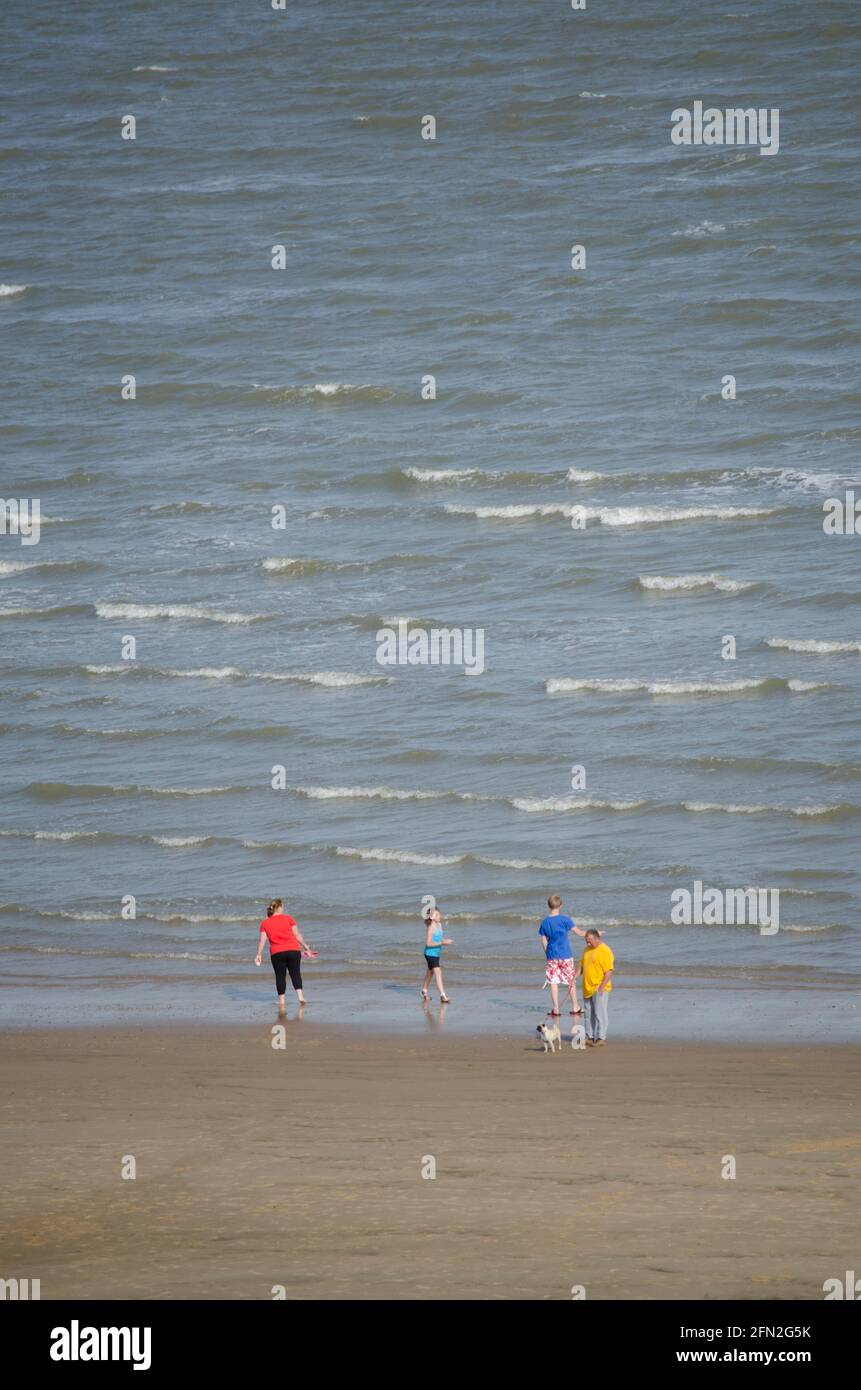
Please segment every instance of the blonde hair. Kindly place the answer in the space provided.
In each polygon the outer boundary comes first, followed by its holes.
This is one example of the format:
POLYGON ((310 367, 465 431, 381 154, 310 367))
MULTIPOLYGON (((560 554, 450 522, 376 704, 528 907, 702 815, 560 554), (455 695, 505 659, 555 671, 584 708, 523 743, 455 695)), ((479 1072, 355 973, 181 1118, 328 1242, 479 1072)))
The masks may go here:
POLYGON ((275 915, 278 910, 283 907, 283 900, 279 899, 274 899, 269 904, 267 910, 267 918, 275 915))
POLYGON ((553 910, 562 906, 562 898, 557 894, 552 894, 548 899, 548 907, 553 910))

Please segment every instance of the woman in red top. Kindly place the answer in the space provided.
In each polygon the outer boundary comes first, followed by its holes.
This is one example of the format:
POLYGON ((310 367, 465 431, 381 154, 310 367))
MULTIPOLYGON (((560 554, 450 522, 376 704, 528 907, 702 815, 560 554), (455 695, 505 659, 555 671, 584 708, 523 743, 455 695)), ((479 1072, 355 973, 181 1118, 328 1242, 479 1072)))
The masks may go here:
POLYGON ((277 899, 268 904, 267 917, 260 924, 260 933, 255 964, 260 967, 264 942, 269 941, 271 961, 275 974, 279 1014, 286 1014, 285 992, 286 986, 286 976, 288 972, 300 1004, 304 1006, 306 1002, 303 991, 300 963, 302 951, 310 951, 294 919, 283 912, 283 900, 277 899))

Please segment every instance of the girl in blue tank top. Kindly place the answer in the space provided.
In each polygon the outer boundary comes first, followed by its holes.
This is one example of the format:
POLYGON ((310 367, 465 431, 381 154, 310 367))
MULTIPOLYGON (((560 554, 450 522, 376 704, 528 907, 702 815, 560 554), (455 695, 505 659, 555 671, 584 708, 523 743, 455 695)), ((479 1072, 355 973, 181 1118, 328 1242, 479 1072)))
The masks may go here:
POLYGON ((441 950, 444 945, 453 944, 452 939, 444 937, 439 908, 434 908, 425 918, 426 935, 424 956, 426 965, 426 972, 421 991, 421 999, 429 1000, 429 987, 432 982, 436 983, 441 1003, 448 1003, 450 999, 445 995, 441 965, 441 950))

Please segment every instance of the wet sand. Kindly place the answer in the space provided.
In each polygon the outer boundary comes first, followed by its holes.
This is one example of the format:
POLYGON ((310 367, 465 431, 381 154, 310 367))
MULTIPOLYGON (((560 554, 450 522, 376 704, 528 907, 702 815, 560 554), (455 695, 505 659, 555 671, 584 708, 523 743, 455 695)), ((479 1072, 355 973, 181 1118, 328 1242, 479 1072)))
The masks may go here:
POLYGON ((592 1299, 821 1299, 823 1281, 857 1267, 860 1224, 857 1199, 861 1137, 861 1048, 772 1048, 609 1042, 606 1048, 544 1056, 531 1038, 393 1037, 325 1031, 310 1021, 289 1021, 284 1050, 273 1050, 270 1028, 28 1031, 2 1037, 2 1276, 41 1279, 42 1299, 269 1299, 280 1284, 290 1299, 569 1299, 576 1284, 592 1299), (736 1179, 720 1176, 725 1155, 736 1158, 736 1179), (133 1181, 120 1176, 127 1155, 137 1163, 133 1181), (437 1177, 421 1177, 433 1158, 437 1177))

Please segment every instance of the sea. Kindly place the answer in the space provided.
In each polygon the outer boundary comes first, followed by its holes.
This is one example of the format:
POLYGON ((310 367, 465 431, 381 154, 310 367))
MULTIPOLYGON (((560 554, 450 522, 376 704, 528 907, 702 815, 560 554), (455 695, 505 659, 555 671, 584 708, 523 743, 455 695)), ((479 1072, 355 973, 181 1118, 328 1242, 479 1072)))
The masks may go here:
POLYGON ((6 522, 0 541, 0 959, 5 1027, 272 1021, 273 974, 253 961, 264 904, 280 895, 318 955, 306 964, 307 1023, 530 1035, 549 1005, 537 928, 553 891, 580 926, 598 926, 616 955, 610 1037, 858 1042, 861 1019, 861 877, 861 552, 859 444, 858 7, 835 0, 731 0, 726 6, 634 0, 438 0, 272 1, 88 0, 51 8, 6 0, 0 18, 5 116, 0 131, 0 450, 6 522), (779 113, 779 146, 673 143, 673 113, 694 106, 779 113), (779 927, 674 921, 672 904, 699 882, 705 890, 779 889, 779 927), (482 666, 380 662, 385 630, 482 634, 482 666), (421 1004, 423 909, 433 899, 445 916, 447 1006, 421 1004), (15 527, 8 501, 41 508, 38 543, 15 527))

